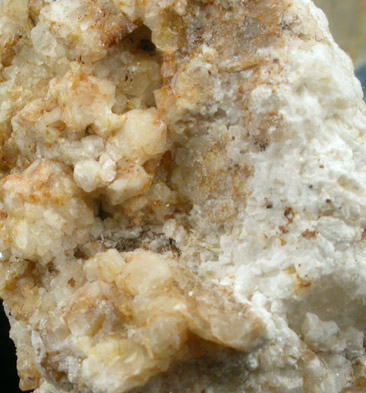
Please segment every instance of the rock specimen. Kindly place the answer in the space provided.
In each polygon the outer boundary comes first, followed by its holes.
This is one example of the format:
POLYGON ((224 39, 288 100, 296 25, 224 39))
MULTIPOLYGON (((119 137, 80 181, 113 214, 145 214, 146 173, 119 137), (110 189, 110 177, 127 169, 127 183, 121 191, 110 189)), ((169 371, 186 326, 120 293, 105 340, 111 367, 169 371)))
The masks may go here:
POLYGON ((1 244, 0 291, 11 325, 11 336, 16 345, 21 388, 39 393, 245 393, 351 393, 366 391, 366 361, 364 338, 366 327, 366 112, 360 84, 354 76, 352 61, 333 43, 324 14, 308 0, 55 0, 0 0, 0 125, 1 139, 0 238, 1 244))

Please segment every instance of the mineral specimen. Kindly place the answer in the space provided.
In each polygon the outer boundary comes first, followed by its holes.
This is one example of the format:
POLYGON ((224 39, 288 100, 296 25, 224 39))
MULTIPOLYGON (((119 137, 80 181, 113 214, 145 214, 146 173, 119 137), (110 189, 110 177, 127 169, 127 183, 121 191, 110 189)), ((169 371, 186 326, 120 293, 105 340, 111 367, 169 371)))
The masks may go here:
POLYGON ((366 357, 363 338, 366 330, 366 114, 361 87, 354 75, 352 62, 332 40, 324 14, 307 0, 0 0, 0 248, 0 294, 11 324, 11 336, 16 345, 21 389, 42 393, 264 393, 362 393, 366 386, 366 357))

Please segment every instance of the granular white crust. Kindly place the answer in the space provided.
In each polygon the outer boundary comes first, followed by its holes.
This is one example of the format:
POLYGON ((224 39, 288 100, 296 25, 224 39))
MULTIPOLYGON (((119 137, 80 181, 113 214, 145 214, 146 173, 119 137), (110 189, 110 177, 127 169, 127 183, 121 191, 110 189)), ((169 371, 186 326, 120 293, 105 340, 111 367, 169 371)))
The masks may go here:
POLYGON ((359 82, 354 78, 352 61, 333 43, 324 14, 308 0, 56 0, 0 0, 0 242, 1 246, 0 293, 11 324, 11 336, 16 344, 21 388, 39 393, 174 393, 359 393, 366 387, 365 320, 366 222, 366 113, 359 82))

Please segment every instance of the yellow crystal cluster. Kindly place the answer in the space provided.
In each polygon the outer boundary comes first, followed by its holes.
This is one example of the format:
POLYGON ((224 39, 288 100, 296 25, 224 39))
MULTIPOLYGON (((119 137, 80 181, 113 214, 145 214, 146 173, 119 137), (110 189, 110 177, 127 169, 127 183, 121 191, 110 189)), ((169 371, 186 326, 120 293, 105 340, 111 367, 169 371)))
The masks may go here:
MULTIPOLYGON (((166 24, 169 19, 158 4, 137 5, 106 0, 78 1, 7 0, 0 3, 0 80, 1 182, 0 199, 1 269, 0 292, 12 326, 11 334, 17 346, 20 383, 22 389, 37 389, 41 393, 48 388, 90 392, 121 393, 147 382, 151 376, 167 370, 172 363, 199 357, 221 346, 244 352, 258 343, 264 326, 247 304, 237 304, 231 292, 188 270, 177 258, 179 253, 148 251, 150 241, 142 248, 132 247, 135 251, 119 252, 108 239, 111 230, 121 240, 126 227, 140 232, 144 225, 161 223, 176 210, 188 211, 187 199, 176 191, 170 181, 175 164, 169 150, 173 143, 162 109, 156 109, 155 92, 163 86, 163 74, 169 75, 169 67, 161 68, 165 51, 176 49, 179 33, 166 24), (157 49, 151 38, 161 46, 157 49)), ((174 13, 182 13, 186 2, 177 2, 174 13)))

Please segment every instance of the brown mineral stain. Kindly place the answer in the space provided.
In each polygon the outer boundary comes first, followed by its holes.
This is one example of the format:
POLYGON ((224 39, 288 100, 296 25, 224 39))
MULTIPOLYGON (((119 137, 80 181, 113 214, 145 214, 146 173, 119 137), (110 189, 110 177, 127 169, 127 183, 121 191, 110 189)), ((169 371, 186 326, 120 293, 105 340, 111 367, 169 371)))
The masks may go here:
POLYGON ((294 278, 295 278, 294 285, 294 289, 295 295, 299 295, 308 290, 311 288, 311 282, 306 282, 301 279, 297 273, 295 273, 294 278))
POLYGON ((284 215, 287 219, 290 225, 293 222, 294 218, 294 213, 291 207, 287 207, 284 211, 284 215))
POLYGON ((280 229, 281 233, 285 234, 289 232, 289 230, 287 226, 287 225, 283 226, 279 226, 279 231, 280 229))
POLYGON ((361 240, 362 241, 366 241, 366 229, 364 229, 362 233, 361 240))
POLYGON ((104 30, 104 34, 102 35, 100 44, 103 49, 110 49, 120 40, 126 36, 133 31, 136 27, 136 25, 126 17, 116 23, 112 24, 112 26, 108 23, 103 23, 104 30))
POLYGON ((356 379, 355 386, 358 388, 365 388, 366 390, 366 378, 364 377, 360 377, 356 379))
POLYGON ((312 239, 316 238, 317 235, 317 231, 313 231, 306 229, 308 230, 306 230, 301 234, 303 238, 308 239, 312 239))

